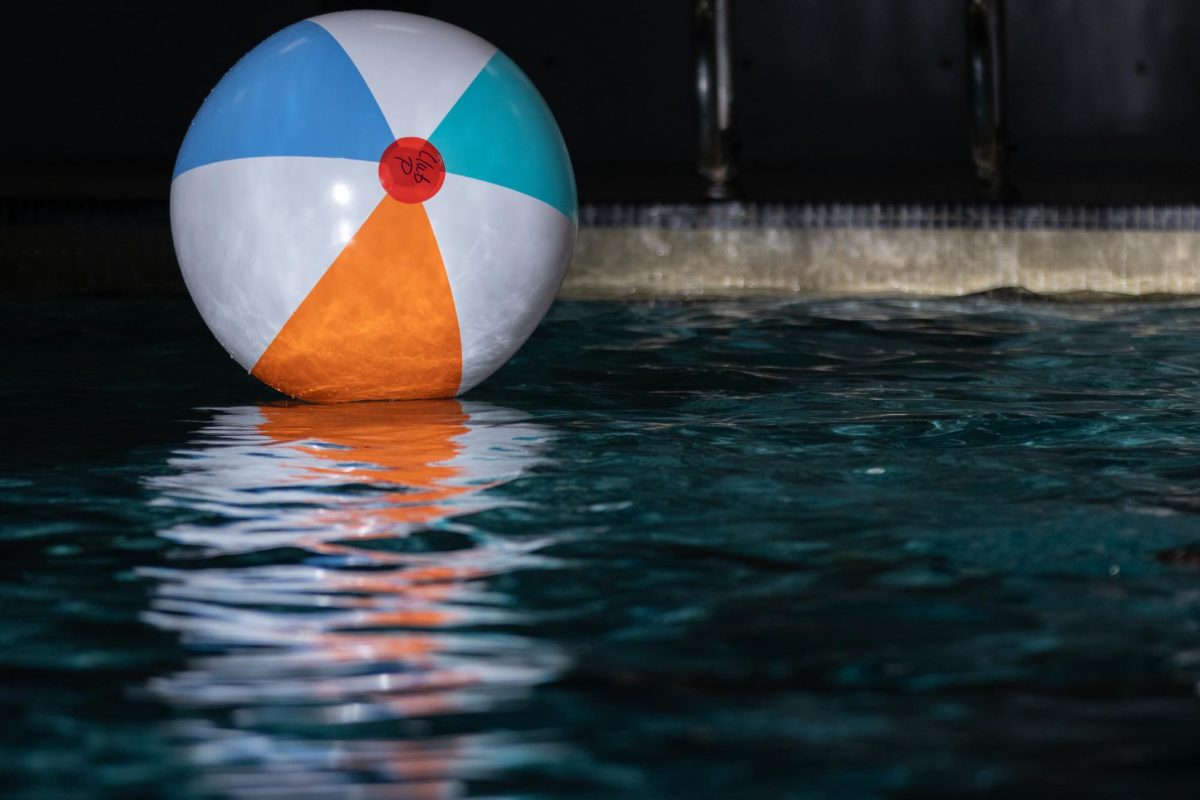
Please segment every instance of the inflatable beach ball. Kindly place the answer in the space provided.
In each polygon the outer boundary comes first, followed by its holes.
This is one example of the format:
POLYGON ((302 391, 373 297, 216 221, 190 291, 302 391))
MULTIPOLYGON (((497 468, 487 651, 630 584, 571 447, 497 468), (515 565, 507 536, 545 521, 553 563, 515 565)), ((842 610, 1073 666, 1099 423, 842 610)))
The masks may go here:
POLYGON ((285 29, 260 44, 230 69, 204 102, 182 142, 171 185, 171 226, 184 281, 205 322, 236 361, 261 380, 294 397, 318 402, 452 396, 476 386, 512 356, 544 316, 563 279, 573 246, 577 221, 574 179, 564 143, 549 109, 528 79, 508 57, 475 35, 443 22, 398 12, 356 11, 316 16, 285 29))

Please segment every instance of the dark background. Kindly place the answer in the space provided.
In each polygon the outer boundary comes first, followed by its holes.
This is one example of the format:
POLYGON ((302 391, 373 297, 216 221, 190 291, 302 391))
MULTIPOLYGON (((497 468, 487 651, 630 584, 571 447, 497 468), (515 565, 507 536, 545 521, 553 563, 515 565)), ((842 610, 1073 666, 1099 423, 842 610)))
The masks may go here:
MULTIPOLYGON (((973 192, 967 133, 965 55, 965 0, 733 0, 737 121, 748 190, 789 199, 965 199, 973 192)), ((165 196, 172 161, 191 116, 226 69, 267 35, 304 17, 361 4, 312 2, 23 3, 6 12, 4 58, 6 122, 0 129, 0 192, 7 196, 165 196)), ((1049 199, 1064 186, 1082 183, 1112 200, 1190 200, 1200 124, 1200 4, 1190 0, 1010 0, 1008 8, 1010 133, 1014 179, 1027 199, 1049 199)), ((428 0, 375 5, 436 16, 475 31, 507 52, 530 75, 556 113, 578 171, 582 200, 685 193, 696 151, 691 70, 691 0, 428 0)))

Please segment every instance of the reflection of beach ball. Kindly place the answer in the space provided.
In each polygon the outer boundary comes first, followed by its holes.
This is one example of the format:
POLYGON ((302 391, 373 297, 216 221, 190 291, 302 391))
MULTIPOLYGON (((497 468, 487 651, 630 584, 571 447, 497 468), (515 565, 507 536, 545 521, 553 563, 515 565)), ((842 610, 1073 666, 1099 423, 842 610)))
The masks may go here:
POLYGON ((553 117, 532 84, 510 59, 480 38, 448 24, 404 13, 355 11, 323 15, 291 26, 261 43, 226 74, 198 111, 179 151, 171 189, 171 219, 176 251, 190 293, 213 334, 239 363, 266 383, 296 397, 316 401, 453 396, 482 382, 514 353, 542 319, 564 277, 576 231, 576 194, 569 158, 553 117))
POLYGON ((331 554, 353 540, 403 536, 446 519, 480 512, 504 504, 504 493, 493 491, 543 462, 553 431, 529 421, 522 412, 476 402, 439 399, 398 403, 381 402, 325 405, 274 403, 218 409, 197 440, 170 461, 178 474, 158 476, 149 482, 158 494, 156 502, 187 508, 237 508, 248 491, 272 512, 251 511, 222 520, 186 521, 163 533, 175 541, 233 552, 291 546, 331 554))

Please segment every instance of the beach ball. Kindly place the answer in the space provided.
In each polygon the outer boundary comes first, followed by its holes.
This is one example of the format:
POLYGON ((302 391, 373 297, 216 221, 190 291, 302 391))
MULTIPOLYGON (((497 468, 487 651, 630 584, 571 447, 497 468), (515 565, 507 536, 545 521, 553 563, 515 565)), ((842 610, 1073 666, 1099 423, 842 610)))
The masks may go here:
POLYGON ((192 121, 178 154, 171 185, 171 226, 178 261, 189 292, 208 327, 235 360, 263 382, 293 397, 316 402, 455 396, 479 384, 512 356, 540 322, 565 277, 577 229, 576 192, 569 157, 554 118, 533 85, 512 60, 482 39, 453 25, 416 15, 382 11, 348 11, 313 17, 274 34, 241 59, 214 88, 192 121))

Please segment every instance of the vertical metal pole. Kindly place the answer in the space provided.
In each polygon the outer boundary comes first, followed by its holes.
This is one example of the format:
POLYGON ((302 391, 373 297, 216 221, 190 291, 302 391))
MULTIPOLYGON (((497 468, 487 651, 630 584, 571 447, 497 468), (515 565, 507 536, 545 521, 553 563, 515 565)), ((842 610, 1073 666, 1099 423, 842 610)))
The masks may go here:
POLYGON ((967 0, 967 34, 968 98, 970 113, 971 154, 980 193, 989 200, 1003 200, 1008 192, 1006 168, 1008 146, 1007 137, 1005 0, 967 0))
POLYGON ((735 142, 733 128, 733 92, 730 29, 730 0, 694 0, 694 20, 693 24, 694 54, 699 121, 699 173, 705 184, 705 195, 710 199, 728 199, 738 195, 737 174, 733 153, 735 142))

